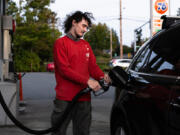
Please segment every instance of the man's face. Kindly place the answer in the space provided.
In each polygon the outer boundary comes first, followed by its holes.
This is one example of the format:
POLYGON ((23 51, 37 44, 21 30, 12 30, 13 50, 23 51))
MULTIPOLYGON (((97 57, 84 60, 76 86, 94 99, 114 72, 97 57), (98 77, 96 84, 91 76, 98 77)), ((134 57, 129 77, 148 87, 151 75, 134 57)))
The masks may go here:
POLYGON ((75 35, 73 36, 76 36, 78 38, 84 37, 82 36, 86 33, 84 32, 87 32, 88 28, 88 21, 85 20, 85 19, 81 19, 83 20, 77 23, 74 19, 73 23, 74 33, 75 35))

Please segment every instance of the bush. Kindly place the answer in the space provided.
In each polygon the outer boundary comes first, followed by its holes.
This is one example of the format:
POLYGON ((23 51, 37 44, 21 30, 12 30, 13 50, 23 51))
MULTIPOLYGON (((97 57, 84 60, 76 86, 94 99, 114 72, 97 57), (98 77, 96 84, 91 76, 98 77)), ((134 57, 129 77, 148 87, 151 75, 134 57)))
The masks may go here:
POLYGON ((101 69, 102 71, 107 72, 110 70, 109 64, 110 58, 108 57, 101 56, 97 56, 96 59, 98 65, 101 69))

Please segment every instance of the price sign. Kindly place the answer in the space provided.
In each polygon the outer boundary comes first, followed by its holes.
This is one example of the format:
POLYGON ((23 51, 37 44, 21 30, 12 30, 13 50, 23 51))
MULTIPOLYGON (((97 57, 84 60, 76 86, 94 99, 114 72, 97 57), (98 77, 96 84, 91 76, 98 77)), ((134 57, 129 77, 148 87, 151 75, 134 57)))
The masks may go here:
POLYGON ((151 26, 152 24, 151 34, 153 35, 160 30, 161 30, 162 24, 162 20, 160 19, 162 15, 169 15, 169 0, 151 0, 151 26))

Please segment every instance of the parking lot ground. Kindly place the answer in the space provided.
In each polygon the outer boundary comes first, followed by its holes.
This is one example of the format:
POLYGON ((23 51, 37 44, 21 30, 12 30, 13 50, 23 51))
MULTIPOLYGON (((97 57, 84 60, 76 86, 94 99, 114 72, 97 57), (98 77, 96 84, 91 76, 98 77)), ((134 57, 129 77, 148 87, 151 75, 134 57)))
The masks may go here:
MULTIPOLYGON (((25 112, 19 113, 17 118, 20 121, 25 125, 30 128, 34 129, 39 130, 45 129, 50 127, 50 118, 51 112, 53 107, 52 100, 29 100, 27 101, 26 102, 26 108, 25 112)), ((107 100, 103 99, 93 99, 92 104, 92 118, 91 131, 91 135, 110 135, 109 120, 110 110, 112 102, 112 100, 111 99, 107 100)), ((15 126, 2 126, 1 125, 0 130, 1 135, 9 135, 13 133, 13 135, 30 135, 30 134, 23 131, 17 127, 15 126)), ((70 124, 68 128, 67 135, 72 135, 72 124, 70 124)))
MULTIPOLYGON (((32 129, 40 130, 49 128, 50 126, 50 118, 53 107, 53 100, 55 96, 55 91, 53 90, 55 85, 55 83, 54 74, 50 73, 27 73, 23 78, 22 83, 23 81, 23 88, 24 100, 26 103, 26 108, 24 113, 18 113, 17 119, 20 120, 23 124, 32 129)), ((112 105, 114 97, 114 88, 110 88, 110 90, 104 94, 98 97, 94 97, 92 94, 92 119, 91 130, 90 128, 91 134, 89 135, 110 135, 110 125, 109 127, 110 112, 112 105)), ((6 126, 2 127, 1 125, 0 130, 0 135, 30 135, 30 134, 23 131, 17 127, 15 126, 6 126)), ((67 135, 72 135, 72 124, 70 124, 68 128, 67 135)))

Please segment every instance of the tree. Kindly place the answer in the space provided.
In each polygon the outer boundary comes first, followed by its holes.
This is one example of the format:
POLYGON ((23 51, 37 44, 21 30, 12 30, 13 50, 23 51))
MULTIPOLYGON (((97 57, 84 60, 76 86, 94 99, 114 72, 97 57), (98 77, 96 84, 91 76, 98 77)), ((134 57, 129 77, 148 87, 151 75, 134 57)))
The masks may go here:
MULTIPOLYGON (((123 53, 125 54, 132 53, 133 49, 133 48, 126 45, 123 45, 123 53)), ((118 55, 119 57, 120 51, 120 49, 118 45, 114 50, 113 53, 115 57, 115 53, 117 57, 118 55)))
MULTIPOLYGON (((57 22, 58 18, 56 13, 51 11, 48 7, 52 1, 53 0, 25 0, 27 1, 20 0, 20 7, 18 9, 17 7, 11 0, 9 0, 10 4, 8 8, 8 14, 15 14, 16 22, 16 31, 14 37, 14 45, 15 59, 15 63, 20 63, 19 61, 25 61, 20 64, 26 67, 26 65, 30 58, 29 57, 32 56, 31 61, 31 64, 32 65, 24 69, 28 70, 26 71, 30 71, 30 67, 32 71, 38 71, 40 70, 40 66, 39 67, 38 65, 39 69, 35 68, 38 64, 32 64, 32 63, 36 63, 39 62, 39 66, 40 65, 45 66, 43 64, 48 61, 52 61, 52 49, 54 41, 58 38, 61 34, 55 25, 57 22), (18 12, 13 10, 17 8, 18 12), (11 7, 16 7, 16 8, 9 8, 11 7)), ((21 71, 23 68, 16 66, 16 70, 21 71)))
MULTIPOLYGON (((84 35, 84 39, 88 41, 91 45, 91 46, 95 53, 95 55, 100 55, 96 53, 102 53, 102 51, 106 49, 107 50, 109 50, 110 46, 110 29, 106 26, 108 25, 99 23, 98 25, 92 25, 92 27, 88 33, 86 33, 85 37, 84 35)), ((118 41, 118 37, 115 31, 113 29, 112 32, 112 45, 114 49, 116 45, 117 46, 119 42, 118 41)))
POLYGON ((15 2, 11 0, 8 0, 8 5, 9 5, 6 11, 7 14, 12 16, 15 17, 18 12, 18 9, 15 2))

